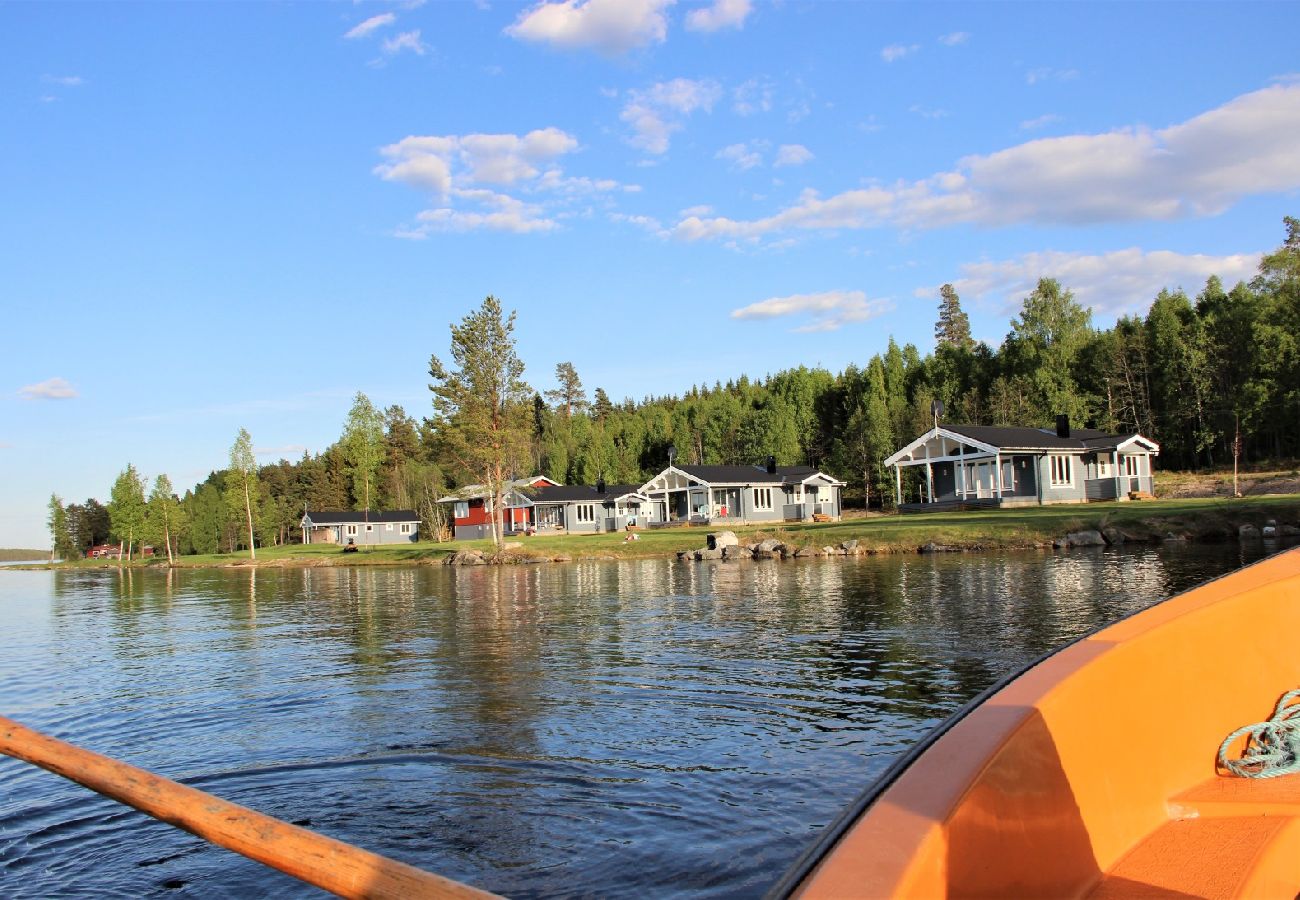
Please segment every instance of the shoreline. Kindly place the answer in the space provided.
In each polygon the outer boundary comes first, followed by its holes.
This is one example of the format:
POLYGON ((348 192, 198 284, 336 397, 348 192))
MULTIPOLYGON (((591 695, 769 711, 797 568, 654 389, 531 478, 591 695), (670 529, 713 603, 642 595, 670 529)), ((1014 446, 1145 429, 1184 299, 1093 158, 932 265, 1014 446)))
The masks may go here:
POLYGON ((855 516, 831 523, 792 523, 778 527, 750 526, 695 526, 648 530, 629 543, 622 533, 573 536, 537 536, 506 541, 494 554, 489 540, 369 547, 348 554, 329 544, 259 548, 259 559, 250 559, 247 553, 177 557, 173 565, 157 557, 124 562, 102 559, 3 566, 12 571, 119 569, 281 568, 515 564, 528 565, 593 560, 787 558, 918 553, 1066 549, 1073 547, 1158 543, 1168 541, 1208 542, 1300 538, 1300 493, 1235 499, 1208 498, 1115 502, 996 510, 855 516), (708 534, 734 532, 738 550, 709 549, 708 534))

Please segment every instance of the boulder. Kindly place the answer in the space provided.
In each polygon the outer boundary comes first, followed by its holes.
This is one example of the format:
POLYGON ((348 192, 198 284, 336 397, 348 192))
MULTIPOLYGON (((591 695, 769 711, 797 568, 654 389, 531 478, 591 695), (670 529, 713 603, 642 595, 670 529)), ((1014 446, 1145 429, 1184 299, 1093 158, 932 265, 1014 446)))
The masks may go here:
POLYGON ((731 531, 721 531, 707 534, 707 548, 711 550, 716 549, 720 550, 732 546, 738 546, 739 542, 735 533, 731 531))
POLYGON ((723 558, 728 560, 737 559, 753 559, 753 551, 745 547, 737 545, 723 547, 723 558))
POLYGON ((1264 526, 1261 532, 1263 537, 1276 537, 1278 534, 1278 529, 1276 521, 1270 519, 1264 526))
POLYGON ((485 564, 482 551, 469 549, 456 551, 447 557, 444 564, 449 565, 481 565, 485 564))
POLYGON ((1113 526, 1107 526, 1101 529, 1101 534, 1107 543, 1113 545, 1120 545, 1125 543, 1129 539, 1125 532, 1120 529, 1113 526))
POLYGON ((677 551, 676 556, 678 560, 683 560, 694 559, 694 555, 695 551, 689 550, 680 550, 682 551, 677 551))
POLYGON ((1280 525, 1280 534, 1285 537, 1291 537, 1300 536, 1300 527, 1288 524, 1280 525))
POLYGON ((553 562, 559 563, 572 561, 571 557, 567 555, 558 555, 551 558, 553 562))
POLYGON ((723 550, 714 548, 706 548, 695 551, 694 558, 699 561, 706 560, 714 560, 723 558, 723 550))
POLYGON ((1065 536, 1068 546, 1073 547, 1086 547, 1105 546, 1107 542, 1101 532, 1094 530, 1083 530, 1070 533, 1065 536))
POLYGON ((1260 530, 1252 524, 1244 524, 1239 527, 1238 532, 1238 538, 1241 540, 1255 540, 1260 538, 1260 530))
POLYGON ((841 549, 847 552, 851 552, 856 551, 859 547, 860 542, 856 539, 850 539, 844 541, 839 545, 841 549))
POLYGON ((792 555, 796 558, 809 558, 819 555, 819 551, 809 547, 803 547, 796 550, 792 555))
POLYGON ((760 549, 753 551, 753 559, 776 559, 781 557, 780 551, 774 550, 767 550, 760 549))
POLYGON ((785 549, 785 545, 780 541, 775 539, 767 539, 758 543, 756 550, 766 552, 779 552, 785 549))

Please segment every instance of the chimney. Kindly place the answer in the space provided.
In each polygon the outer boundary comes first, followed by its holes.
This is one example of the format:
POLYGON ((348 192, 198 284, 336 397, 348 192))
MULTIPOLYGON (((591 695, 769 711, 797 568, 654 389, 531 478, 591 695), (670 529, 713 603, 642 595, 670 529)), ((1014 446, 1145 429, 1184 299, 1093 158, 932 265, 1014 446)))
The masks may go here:
POLYGON ((670 467, 674 465, 677 452, 675 446, 670 445, 667 451, 668 464, 670 467))
POLYGON ((606 483, 602 475, 597 481, 596 490, 598 494, 606 494, 606 483))
POLYGON ((777 470, 775 456, 773 455, 768 455, 766 463, 766 470, 768 474, 775 474, 777 470))
POLYGON ((1061 414, 1056 416, 1056 433, 1059 438, 1070 438, 1070 425, 1068 415, 1061 414))

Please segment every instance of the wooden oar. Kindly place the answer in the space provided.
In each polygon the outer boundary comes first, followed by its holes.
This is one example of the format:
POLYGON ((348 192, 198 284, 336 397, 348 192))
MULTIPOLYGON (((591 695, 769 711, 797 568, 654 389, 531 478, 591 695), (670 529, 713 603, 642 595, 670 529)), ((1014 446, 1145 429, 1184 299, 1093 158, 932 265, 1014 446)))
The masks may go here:
POLYGON ((132 766, 39 733, 9 719, 0 716, 0 753, 29 762, 209 841, 345 898, 491 898, 497 896, 290 824, 132 766))

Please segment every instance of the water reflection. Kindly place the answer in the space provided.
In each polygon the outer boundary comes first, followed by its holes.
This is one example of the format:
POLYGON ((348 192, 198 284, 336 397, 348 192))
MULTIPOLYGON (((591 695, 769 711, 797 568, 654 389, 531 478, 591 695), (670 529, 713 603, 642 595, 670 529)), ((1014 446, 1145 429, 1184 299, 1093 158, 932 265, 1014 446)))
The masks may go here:
MULTIPOLYGON (((1245 561, 1235 546, 1112 551, 683 564, 672 561, 586 562, 557 566, 72 571, 6 574, 0 581, 8 651, 0 663, 0 704, 22 721, 335 836, 510 895, 640 896, 666 892, 752 897, 779 874, 818 828, 928 727, 1008 672, 1061 643, 1245 561)), ((176 880, 207 896, 304 896, 298 885, 93 799, 55 779, 0 761, 0 869, 8 897, 62 893, 164 894, 176 880)))

